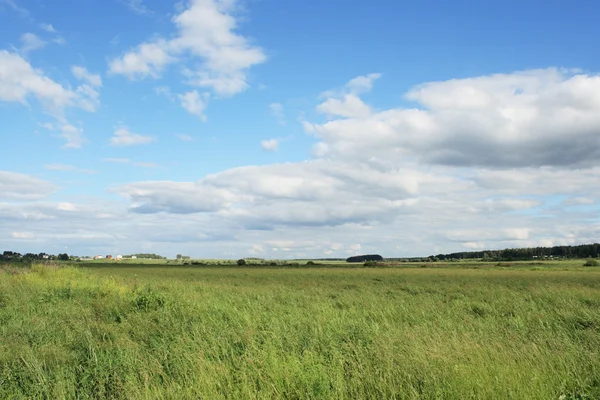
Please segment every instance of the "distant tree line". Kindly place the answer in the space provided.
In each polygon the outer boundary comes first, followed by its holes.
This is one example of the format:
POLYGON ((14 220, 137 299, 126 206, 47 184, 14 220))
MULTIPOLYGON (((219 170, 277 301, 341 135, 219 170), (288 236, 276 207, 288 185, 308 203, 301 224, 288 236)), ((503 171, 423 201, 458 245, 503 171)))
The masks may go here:
POLYGON ((44 253, 35 254, 31 253, 22 254, 17 252, 9 251, 5 251, 2 253, 0 253, 0 262, 31 262, 47 260, 55 260, 66 261, 70 260, 70 256, 66 253, 56 255, 52 255, 44 253))
POLYGON ((138 254, 125 255, 124 258, 130 258, 134 257, 142 259, 166 259, 166 257, 159 255, 155 254, 137 253, 138 254))
POLYGON ((353 256, 346 259, 346 262, 351 263, 363 263, 367 261, 383 261, 383 257, 380 255, 375 254, 372 254, 368 255, 363 255, 353 256))
POLYGON ((537 247, 531 248, 519 248, 499 250, 489 250, 470 252, 460 252, 454 253, 433 255, 428 258, 431 260, 439 260, 441 261, 451 259, 486 259, 492 261, 508 261, 529 260, 537 258, 593 258, 600 257, 600 243, 572 246, 537 247))

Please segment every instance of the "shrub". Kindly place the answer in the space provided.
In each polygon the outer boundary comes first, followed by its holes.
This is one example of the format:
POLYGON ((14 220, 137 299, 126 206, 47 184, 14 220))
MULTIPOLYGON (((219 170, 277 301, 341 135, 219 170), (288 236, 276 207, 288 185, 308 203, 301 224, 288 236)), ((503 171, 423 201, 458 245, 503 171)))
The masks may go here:
POLYGON ((237 261, 237 265, 239 266, 243 266, 247 264, 246 260, 244 259, 240 259, 237 261))
POLYGON ((375 267, 377 266, 377 262, 375 261, 368 261, 364 262, 363 266, 366 267, 375 267))
POLYGON ((165 305, 166 300, 164 295, 150 288, 146 288, 145 290, 138 292, 134 300, 134 305, 140 310, 155 310, 161 308, 165 305))
POLYGON ((600 263, 596 260, 592 259, 588 259, 584 264, 584 266, 589 267, 593 267, 600 266, 600 263))
POLYGON ((312 266, 315 265, 315 262, 311 261, 309 261, 305 264, 308 265, 312 266))

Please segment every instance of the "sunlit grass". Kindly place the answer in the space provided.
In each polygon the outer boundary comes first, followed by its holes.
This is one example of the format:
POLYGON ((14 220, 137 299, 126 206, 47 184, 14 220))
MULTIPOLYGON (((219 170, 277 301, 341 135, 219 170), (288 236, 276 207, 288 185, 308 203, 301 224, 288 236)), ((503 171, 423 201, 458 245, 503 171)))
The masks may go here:
POLYGON ((488 398, 517 399, 600 398, 600 270, 596 268, 562 271, 419 268, 401 269, 322 269, 133 267, 122 266, 80 269, 35 267, 25 273, 0 271, 0 398, 235 398, 424 398, 477 399, 488 398))

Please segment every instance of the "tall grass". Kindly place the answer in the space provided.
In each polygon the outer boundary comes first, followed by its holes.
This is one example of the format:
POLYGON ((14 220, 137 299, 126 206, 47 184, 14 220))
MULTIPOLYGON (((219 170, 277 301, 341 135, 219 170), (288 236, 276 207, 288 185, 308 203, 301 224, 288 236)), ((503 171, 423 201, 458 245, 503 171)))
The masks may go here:
POLYGON ((0 272, 0 398, 74 398, 210 399, 227 398, 356 399, 360 398, 453 399, 593 399, 600 398, 600 274, 597 269, 573 271, 527 271, 435 269, 218 269, 121 267, 89 269, 33 267, 29 273, 0 272))

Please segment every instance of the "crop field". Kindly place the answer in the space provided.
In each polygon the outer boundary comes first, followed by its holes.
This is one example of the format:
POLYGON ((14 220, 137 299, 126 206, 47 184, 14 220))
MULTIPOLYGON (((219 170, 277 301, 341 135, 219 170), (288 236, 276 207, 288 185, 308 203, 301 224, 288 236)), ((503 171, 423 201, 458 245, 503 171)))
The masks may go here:
POLYGON ((580 260, 565 262, 501 264, 409 264, 394 268, 345 268, 338 266, 308 268, 224 267, 80 263, 78 268, 35 265, 28 270, 8 265, 0 268, 0 399, 35 398, 54 399, 442 399, 600 399, 600 268, 585 268, 580 260))

